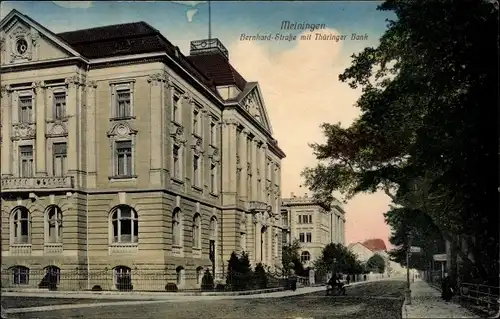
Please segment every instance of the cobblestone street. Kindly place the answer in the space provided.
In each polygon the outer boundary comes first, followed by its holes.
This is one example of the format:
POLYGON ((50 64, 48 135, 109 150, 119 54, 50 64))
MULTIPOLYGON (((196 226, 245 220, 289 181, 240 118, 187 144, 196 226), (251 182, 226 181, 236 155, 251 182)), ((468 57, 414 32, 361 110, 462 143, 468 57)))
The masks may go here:
POLYGON ((100 305, 92 300, 86 300, 92 305, 84 305, 85 300, 77 299, 60 299, 52 298, 48 300, 44 299, 28 298, 21 299, 13 297, 3 298, 2 304, 9 309, 51 305, 55 307, 46 307, 47 311, 16 313, 11 313, 8 318, 23 319, 50 319, 87 318, 95 319, 122 318, 138 319, 143 318, 161 319, 200 318, 294 318, 298 317, 313 318, 386 318, 400 318, 403 299, 404 281, 387 281, 373 282, 347 288, 347 296, 341 296, 327 297, 323 292, 284 298, 256 298, 225 300, 181 301, 121 301, 99 300, 100 305), (63 304, 65 309, 53 309, 63 304))

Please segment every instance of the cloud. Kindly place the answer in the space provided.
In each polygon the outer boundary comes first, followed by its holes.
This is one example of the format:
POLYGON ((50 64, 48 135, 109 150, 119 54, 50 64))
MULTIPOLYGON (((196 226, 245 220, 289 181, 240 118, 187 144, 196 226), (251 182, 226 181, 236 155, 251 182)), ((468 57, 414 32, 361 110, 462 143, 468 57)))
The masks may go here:
MULTIPOLYGON (((301 33, 305 35, 312 34, 312 40, 298 40, 292 48, 274 54, 261 41, 238 41, 229 46, 230 61, 248 81, 259 81, 273 128, 275 137, 287 155, 283 162, 282 181, 282 195, 287 198, 291 191, 298 195, 308 191, 298 185, 303 183, 300 173, 306 166, 311 167, 316 165, 316 160, 307 143, 325 141, 319 126, 322 122, 332 123, 341 122, 343 126, 349 126, 360 113, 354 105, 362 91, 350 89, 348 85, 339 81, 338 77, 350 64, 352 50, 346 50, 351 43, 349 39, 337 42, 330 40, 314 40, 316 33, 339 35, 334 28, 301 33)), ((381 214, 387 211, 389 199, 383 194, 357 196, 344 207, 348 213, 346 228, 347 241, 366 239, 374 237, 383 238, 387 243, 388 229, 381 214), (366 230, 357 226, 363 224, 370 225, 366 230)), ((270 44, 279 46, 280 42, 270 44)))
POLYGON ((191 8, 186 11, 186 15, 188 20, 188 22, 192 22, 194 16, 198 11, 198 9, 192 8, 191 8))
POLYGON ((87 9, 93 6, 93 1, 53 1, 53 3, 57 5, 65 8, 74 9, 87 9))
POLYGON ((14 9, 14 7, 11 2, 3 1, 1 2, 0 3, 0 19, 2 19, 8 14, 9 14, 12 9, 14 9))

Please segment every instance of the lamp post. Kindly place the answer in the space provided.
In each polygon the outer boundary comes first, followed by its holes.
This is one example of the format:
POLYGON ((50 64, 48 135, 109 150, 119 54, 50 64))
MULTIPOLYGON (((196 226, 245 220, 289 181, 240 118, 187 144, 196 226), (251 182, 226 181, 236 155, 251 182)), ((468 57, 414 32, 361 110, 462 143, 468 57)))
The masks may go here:
POLYGON ((405 291, 405 304, 410 306, 411 302, 411 298, 410 281, 410 268, 409 266, 411 250, 412 238, 412 233, 410 232, 408 233, 407 248, 406 255, 407 275, 407 283, 405 291))

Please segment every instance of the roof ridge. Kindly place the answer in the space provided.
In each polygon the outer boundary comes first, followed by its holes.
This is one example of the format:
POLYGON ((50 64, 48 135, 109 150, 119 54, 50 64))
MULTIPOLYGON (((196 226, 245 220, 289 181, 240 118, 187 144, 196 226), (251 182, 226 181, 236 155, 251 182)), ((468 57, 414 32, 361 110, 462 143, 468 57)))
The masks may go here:
POLYGON ((118 24, 104 25, 102 26, 89 28, 81 29, 77 29, 72 31, 68 31, 57 33, 57 35, 59 35, 76 32, 86 31, 90 31, 103 28, 112 27, 122 26, 126 25, 139 24, 144 24, 146 25, 155 31, 157 32, 159 31, 147 23, 143 21, 137 21, 135 22, 122 23, 118 24))

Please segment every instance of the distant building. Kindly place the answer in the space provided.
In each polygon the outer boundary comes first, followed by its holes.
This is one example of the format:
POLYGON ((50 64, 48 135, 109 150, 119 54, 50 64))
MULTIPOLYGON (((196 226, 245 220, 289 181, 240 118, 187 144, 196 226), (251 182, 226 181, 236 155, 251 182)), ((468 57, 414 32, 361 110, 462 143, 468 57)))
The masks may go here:
POLYGON ((345 213, 340 202, 336 200, 331 206, 331 210, 327 211, 306 194, 302 197, 297 197, 292 193, 290 198, 284 198, 282 204, 282 220, 284 224, 283 243, 290 243, 297 239, 301 244, 301 259, 305 266, 311 266, 313 261, 320 256, 324 247, 330 243, 339 243, 344 244, 344 239, 345 233, 344 229, 345 221, 345 213))
POLYGON ((350 244, 348 248, 350 251, 357 255, 358 260, 365 264, 373 255, 377 254, 383 258, 385 262, 385 275, 394 275, 403 274, 404 268, 399 264, 391 260, 386 248, 385 242, 381 239, 370 239, 361 243, 359 242, 350 244))

